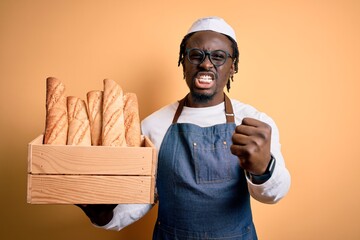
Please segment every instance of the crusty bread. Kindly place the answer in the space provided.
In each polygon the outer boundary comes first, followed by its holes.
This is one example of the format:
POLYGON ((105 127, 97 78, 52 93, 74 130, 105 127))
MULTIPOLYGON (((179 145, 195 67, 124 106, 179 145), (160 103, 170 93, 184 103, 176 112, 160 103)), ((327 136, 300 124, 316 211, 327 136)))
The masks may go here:
POLYGON ((105 79, 104 82, 103 110, 103 117, 102 140, 102 145, 107 146, 126 146, 125 135, 124 119, 123 108, 123 91, 121 87, 114 81, 110 79, 105 79))
POLYGON ((87 98, 88 114, 90 123, 91 137, 91 141, 92 145, 99 146, 97 145, 102 145, 102 118, 103 96, 103 91, 98 90, 94 90, 87 93, 87 98))
POLYGON ((139 147, 141 144, 141 134, 140 121, 138 103, 137 97, 135 93, 125 93, 124 96, 124 114, 125 134, 126 142, 127 146, 132 147, 139 147))
POLYGON ((85 101, 73 96, 69 96, 67 99, 68 117, 69 127, 68 134, 67 145, 78 145, 91 146, 90 126, 88 117, 87 112, 85 101))
POLYGON ((62 145, 66 145, 67 139, 68 123, 67 110, 65 90, 65 85, 59 80, 53 77, 46 78, 46 118, 44 138, 43 143, 45 144, 62 145))

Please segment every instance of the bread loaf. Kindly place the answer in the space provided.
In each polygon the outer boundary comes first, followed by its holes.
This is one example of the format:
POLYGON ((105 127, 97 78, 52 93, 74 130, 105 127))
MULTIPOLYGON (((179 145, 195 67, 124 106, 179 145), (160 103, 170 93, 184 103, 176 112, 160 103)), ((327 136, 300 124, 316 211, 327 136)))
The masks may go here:
POLYGON ((88 113, 90 124, 91 137, 91 141, 92 145, 99 146, 97 145, 102 145, 102 118, 103 96, 103 91, 95 90, 87 93, 87 99, 88 113))
POLYGON ((140 121, 138 103, 137 97, 135 93, 125 93, 124 96, 124 112, 125 132, 126 144, 130 147, 140 147, 141 143, 141 134, 140 121))
POLYGON ((103 110, 103 116, 102 139, 102 145, 107 146, 126 146, 125 135, 124 119, 123 108, 124 107, 123 100, 123 91, 121 87, 114 81, 110 79, 105 79, 104 82, 103 110))
POLYGON ((62 145, 66 145, 67 140, 68 124, 67 110, 65 90, 65 85, 59 80, 52 77, 46 78, 46 118, 44 138, 43 142, 45 144, 62 145))
POLYGON ((86 106, 85 101, 73 96, 67 97, 68 119, 69 125, 68 134, 67 145, 78 145, 91 146, 90 126, 88 118, 86 106))

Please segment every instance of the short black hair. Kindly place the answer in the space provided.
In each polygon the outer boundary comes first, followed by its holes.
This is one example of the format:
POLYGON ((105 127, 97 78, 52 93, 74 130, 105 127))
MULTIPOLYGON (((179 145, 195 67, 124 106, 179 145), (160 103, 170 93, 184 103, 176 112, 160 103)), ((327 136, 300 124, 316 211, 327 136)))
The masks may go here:
MULTIPOLYGON (((239 53, 237 42, 229 36, 225 35, 231 41, 232 45, 233 54, 232 56, 234 63, 235 69, 234 69, 236 74, 238 71, 239 53)), ((185 55, 186 49, 186 45, 189 39, 195 32, 194 32, 186 35, 183 39, 180 45, 180 50, 179 55, 178 66, 183 63, 185 55)), ((227 91, 229 92, 231 85, 230 87, 230 82, 233 81, 233 76, 232 76, 228 79, 227 86, 227 91)))

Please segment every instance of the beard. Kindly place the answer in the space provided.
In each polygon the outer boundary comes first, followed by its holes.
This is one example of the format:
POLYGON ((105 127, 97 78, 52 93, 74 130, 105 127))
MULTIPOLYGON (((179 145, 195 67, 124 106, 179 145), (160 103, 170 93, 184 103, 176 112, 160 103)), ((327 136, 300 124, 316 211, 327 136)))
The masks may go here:
MULTIPOLYGON (((207 104, 208 102, 212 101, 217 93, 217 90, 215 89, 209 92, 200 92, 196 89, 195 84, 195 80, 199 73, 200 72, 195 72, 197 73, 191 76, 192 77, 185 76, 186 81, 189 88, 192 99, 195 103, 203 104, 207 104), (190 79, 192 80, 187 80, 190 79)), ((217 81, 218 77, 218 74, 214 72, 211 71, 211 74, 215 75, 213 81, 217 81)), ((204 72, 206 71, 201 71, 204 72)))
POLYGON ((213 99, 215 95, 215 93, 209 94, 198 93, 194 91, 190 91, 190 93, 194 102, 199 103, 207 103, 213 99))

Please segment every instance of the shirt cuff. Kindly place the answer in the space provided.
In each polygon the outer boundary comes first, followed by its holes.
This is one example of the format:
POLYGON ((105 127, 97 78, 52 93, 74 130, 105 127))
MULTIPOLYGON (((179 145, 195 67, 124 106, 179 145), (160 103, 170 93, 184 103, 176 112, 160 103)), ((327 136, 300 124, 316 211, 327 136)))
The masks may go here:
POLYGON ((273 204, 277 202, 284 197, 287 193, 290 187, 290 175, 287 169, 283 166, 277 163, 276 162, 274 170, 271 177, 265 182, 261 184, 256 184, 252 183, 250 179, 247 177, 248 188, 250 193, 253 198, 263 203, 273 204))
POLYGON ((96 227, 111 230, 119 231, 129 225, 135 222, 142 217, 148 212, 150 211, 153 205, 151 204, 119 204, 114 208, 113 213, 113 217, 111 221, 107 224, 103 226, 99 226, 95 225, 96 227))

